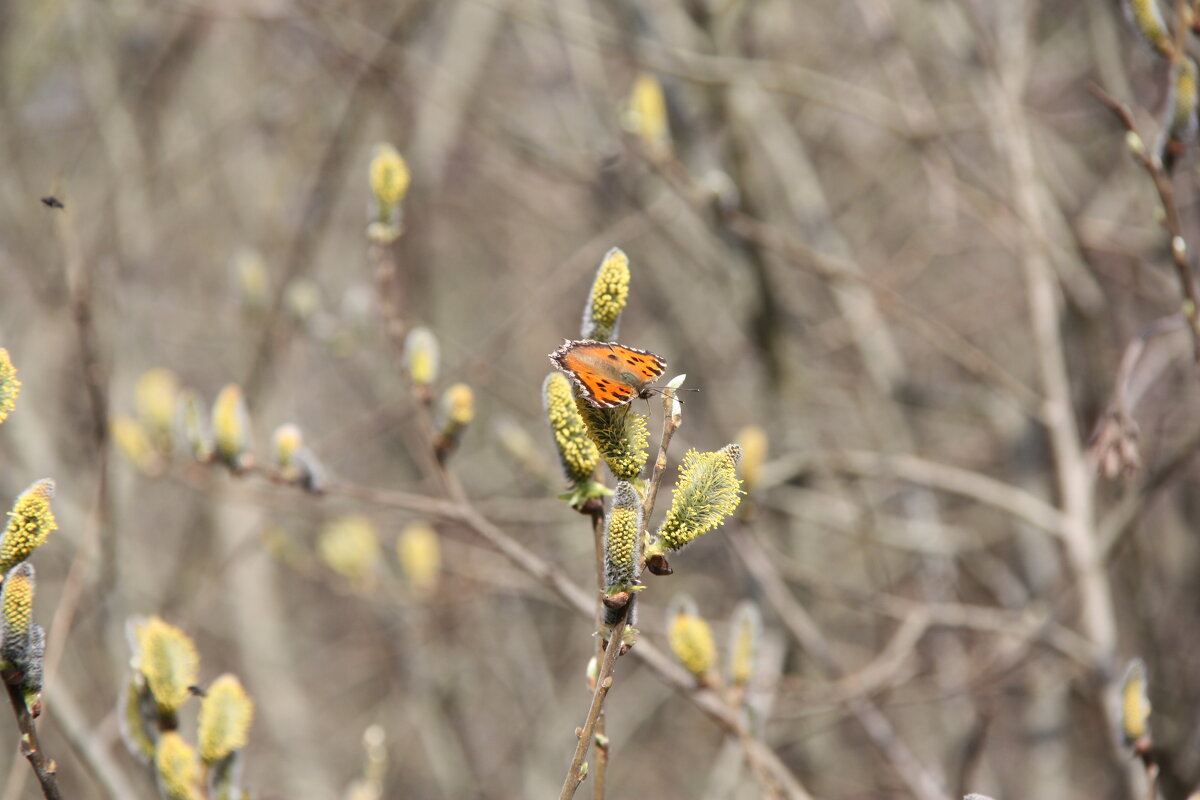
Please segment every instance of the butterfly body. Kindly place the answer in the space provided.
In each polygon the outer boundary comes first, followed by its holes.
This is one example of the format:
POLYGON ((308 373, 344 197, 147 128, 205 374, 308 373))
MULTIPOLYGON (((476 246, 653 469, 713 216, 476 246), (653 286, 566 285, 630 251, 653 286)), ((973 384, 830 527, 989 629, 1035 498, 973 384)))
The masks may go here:
POLYGON ((568 341, 548 356, 556 366, 568 374, 584 399, 593 406, 600 408, 613 408, 626 404, 636 397, 648 397, 650 384, 664 373, 667 365, 664 359, 650 352, 614 343, 589 340, 568 341))

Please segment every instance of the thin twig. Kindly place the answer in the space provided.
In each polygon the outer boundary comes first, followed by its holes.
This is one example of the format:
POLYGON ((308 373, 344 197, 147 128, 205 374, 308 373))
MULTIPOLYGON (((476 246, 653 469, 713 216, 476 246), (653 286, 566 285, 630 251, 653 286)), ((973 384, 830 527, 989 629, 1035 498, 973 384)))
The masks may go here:
POLYGON ((20 685, 19 676, 3 675, 6 690, 16 717, 20 735, 20 752, 29 762, 47 800, 61 800, 62 796, 57 785, 57 764, 46 756, 42 750, 33 717, 27 706, 25 697, 20 685))
MULTIPOLYGON (((827 676, 833 679, 842 678, 844 671, 829 643, 807 611, 793 596, 770 560, 747 529, 741 525, 734 525, 728 532, 734 551, 745 564, 748 571, 763 589, 765 595, 786 627, 827 676)), ((912 793, 923 800, 935 800, 946 795, 938 780, 917 758, 899 737, 891 724, 870 698, 858 694, 846 698, 846 702, 872 742, 891 763, 912 793)))
MULTIPOLYGON (((573 797, 587 772, 581 772, 584 758, 602 718, 604 699, 612 685, 611 671, 617 655, 620 651, 622 635, 629 611, 635 601, 631 600, 620 612, 620 621, 609 634, 589 713, 572 762, 565 779, 560 800, 568 800, 573 797)), ((644 539, 645 529, 656 500, 658 489, 666 469, 668 447, 681 418, 673 413, 675 404, 675 391, 669 387, 662 394, 664 414, 662 434, 658 451, 643 503, 642 527, 637 536, 638 547, 644 539)), ((603 546, 602 537, 596 540, 599 544, 598 557, 598 579, 603 584, 603 546)), ((607 765, 607 744, 597 746, 603 753, 601 760, 606 771, 607 765)), ((603 798, 602 782, 594 795, 603 798)), ((602 533, 602 521, 598 530, 602 533)))
POLYGON ((606 696, 613 683, 612 674, 616 661, 622 649, 622 641, 626 622, 625 618, 631 605, 627 604, 620 612, 620 620, 614 625, 604 652, 604 657, 599 667, 595 688, 587 716, 582 727, 578 732, 578 742, 560 794, 560 800, 571 800, 588 772, 583 764, 590 744, 593 738, 606 696))
MULTIPOLYGON (((513 538, 471 506, 415 494, 338 482, 330 484, 325 493, 369 503, 378 507, 407 511, 431 518, 459 523, 488 543, 515 566, 534 579, 532 583, 545 587, 556 594, 578 613, 589 618, 595 618, 594 595, 575 583, 559 569, 513 538)), ((629 651, 645 664, 667 685, 677 690, 727 732, 739 737, 744 735, 746 728, 737 711, 731 708, 711 690, 697 687, 693 677, 649 641, 643 640, 629 651)), ((781 786, 789 800, 811 800, 811 796, 776 752, 762 741, 752 740, 748 753, 768 771, 781 786)), ((242 478, 267 474, 263 469, 244 472, 242 478)))
POLYGON ((1061 536, 1064 522, 1062 512, 1030 492, 982 473, 906 454, 853 450, 840 451, 820 451, 783 458, 771 464, 765 472, 763 482, 764 487, 776 485, 812 472, 854 475, 868 477, 888 477, 959 495, 993 507, 1057 537, 1061 536))
POLYGON ((1164 170, 1159 158, 1147 149, 1144 138, 1138 131, 1131 112, 1127 107, 1096 84, 1090 84, 1089 89, 1098 100, 1113 112, 1128 133, 1137 137, 1137 145, 1129 148, 1134 160, 1142 166, 1150 177, 1158 194, 1164 213, 1163 225, 1171 238, 1168 243, 1185 302, 1183 310, 1189 322, 1193 340, 1193 357, 1200 363, 1200 300, 1192 270, 1187 243, 1183 235, 1182 222, 1174 195, 1174 190, 1170 175, 1164 170))

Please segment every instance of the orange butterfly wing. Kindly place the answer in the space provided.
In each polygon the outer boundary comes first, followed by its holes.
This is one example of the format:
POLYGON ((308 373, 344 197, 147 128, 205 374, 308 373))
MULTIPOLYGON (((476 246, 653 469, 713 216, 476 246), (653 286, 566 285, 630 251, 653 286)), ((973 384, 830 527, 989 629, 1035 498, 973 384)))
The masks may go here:
POLYGON ((611 348, 613 352, 608 357, 616 354, 625 371, 632 373, 640 378, 643 384, 647 384, 661 376, 666 369, 666 362, 661 357, 643 350, 612 343, 611 348))
POLYGON ((647 384, 662 374, 667 363, 658 356, 649 352, 616 344, 586 340, 566 342, 549 356, 552 362, 570 376, 581 394, 591 405, 601 408, 613 408, 627 403, 640 394, 647 384))

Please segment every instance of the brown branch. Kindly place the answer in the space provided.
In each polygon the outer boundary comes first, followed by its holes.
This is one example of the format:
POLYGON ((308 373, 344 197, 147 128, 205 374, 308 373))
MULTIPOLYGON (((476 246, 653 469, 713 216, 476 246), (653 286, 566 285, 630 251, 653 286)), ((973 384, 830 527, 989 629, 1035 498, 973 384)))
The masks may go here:
POLYGON ((262 330, 242 386, 252 407, 260 400, 259 395, 271 369, 288 343, 291 324, 285 310, 287 290, 292 281, 304 275, 316 256, 319 242, 332 216, 339 185, 346 170, 354 141, 361 131, 361 120, 370 105, 369 93, 376 88, 396 44, 407 37, 422 19, 430 0, 418 0, 399 10, 385 34, 376 44, 376 49, 360 62, 345 91, 346 101, 340 112, 337 124, 327 142, 314 178, 307 192, 293 238, 283 261, 282 274, 275 286, 262 330))
MULTIPOLYGON (((756 540, 745 527, 739 524, 731 527, 728 533, 734 551, 743 562, 751 576, 762 587, 765 597, 776 611, 784 625, 827 677, 834 679, 843 677, 844 671, 829 643, 805 608, 792 595, 779 573, 756 540)), ((853 694, 846 699, 847 705, 874 745, 889 761, 913 794, 923 800, 936 800, 946 795, 936 776, 932 774, 899 737, 888 719, 869 697, 853 694)))
POLYGON ((47 758, 42 749, 33 717, 27 706, 25 697, 20 685, 21 676, 19 672, 14 675, 10 669, 3 675, 5 687, 15 715, 20 733, 20 752, 29 762, 47 800, 61 800, 62 796, 57 785, 57 765, 53 759, 47 758))
MULTIPOLYGON (((575 793, 586 774, 583 770, 583 760, 599 725, 602 725, 603 703, 612 682, 612 667, 621 649, 621 640, 629 612, 635 602, 632 598, 621 610, 619 622, 613 627, 604 650, 591 706, 560 796, 560 800, 569 800, 575 793)), ((662 394, 664 417, 659 450, 655 460, 643 504, 642 524, 637 536, 638 545, 644 540, 645 528, 652 512, 666 467, 669 444, 680 422, 680 417, 675 414, 675 391, 669 387, 662 394)), ((598 582, 603 592, 603 511, 597 517, 593 517, 597 546, 598 582)), ((607 767, 607 741, 596 744, 602 768, 593 798, 603 798, 603 782, 607 767)), ((601 603, 598 613, 598 621, 602 618, 605 609, 601 603)))
POLYGON ((1130 110, 1123 104, 1096 84, 1089 84, 1089 91, 1115 115, 1125 129, 1129 138, 1129 149, 1135 161, 1142 166, 1153 182, 1164 211, 1163 225, 1170 237, 1168 244, 1185 302, 1183 310, 1188 320, 1193 340, 1193 357, 1200 364, 1200 300, 1192 270, 1187 244, 1183 234, 1181 217, 1174 196, 1174 190, 1170 175, 1163 167, 1159 158, 1147 150, 1145 140, 1138 131, 1130 110))
POLYGON ((616 660, 622 650, 622 642, 628 611, 632 605, 632 601, 620 611, 620 620, 614 625, 604 652, 604 657, 599 667, 595 688, 587 716, 582 727, 577 731, 578 742, 560 794, 560 800, 571 800, 587 774, 584 759, 595 733, 606 696, 613 683, 612 675, 616 660))

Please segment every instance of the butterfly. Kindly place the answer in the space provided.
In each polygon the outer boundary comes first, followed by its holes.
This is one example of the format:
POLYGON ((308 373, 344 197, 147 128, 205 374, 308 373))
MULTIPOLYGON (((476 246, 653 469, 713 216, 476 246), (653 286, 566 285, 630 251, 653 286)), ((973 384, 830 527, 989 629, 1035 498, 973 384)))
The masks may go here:
POLYGON ((614 408, 630 402, 634 397, 648 398, 651 393, 647 386, 664 373, 667 362, 657 355, 647 351, 618 344, 591 340, 567 341, 548 356, 554 364, 569 375, 581 394, 592 406, 600 408, 614 408))

